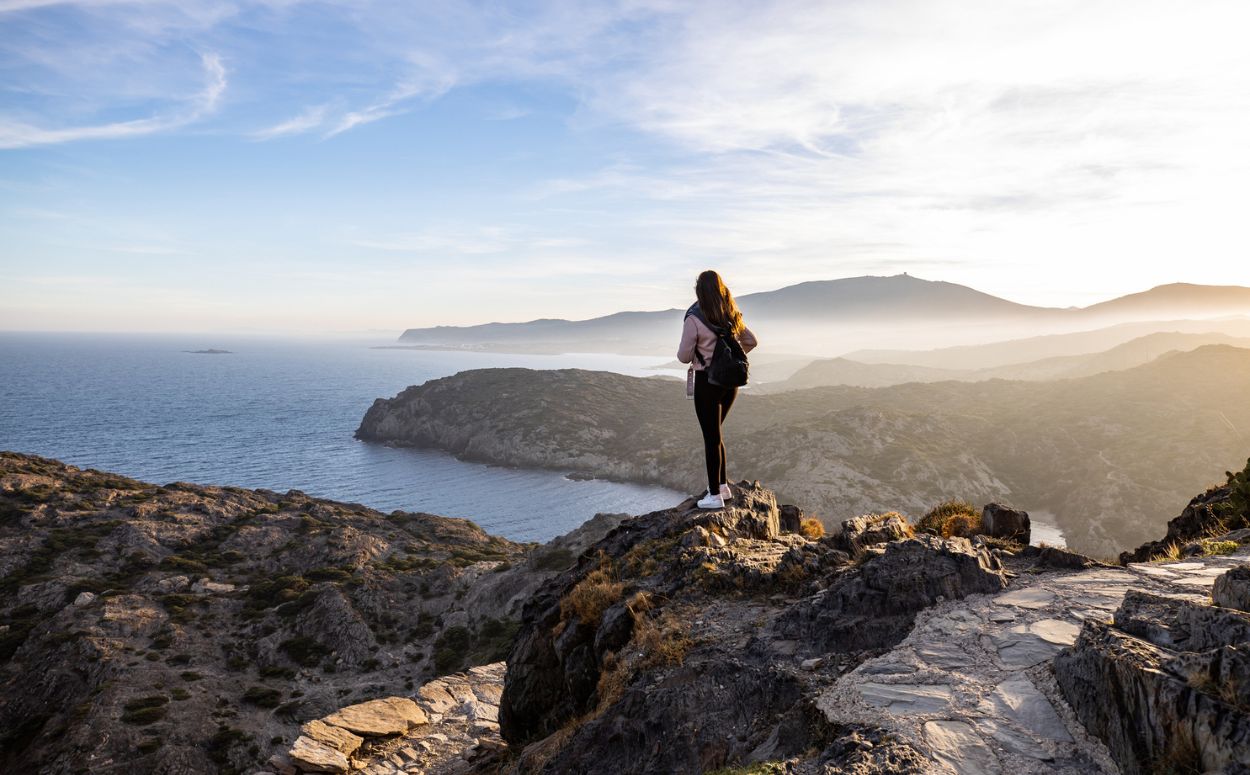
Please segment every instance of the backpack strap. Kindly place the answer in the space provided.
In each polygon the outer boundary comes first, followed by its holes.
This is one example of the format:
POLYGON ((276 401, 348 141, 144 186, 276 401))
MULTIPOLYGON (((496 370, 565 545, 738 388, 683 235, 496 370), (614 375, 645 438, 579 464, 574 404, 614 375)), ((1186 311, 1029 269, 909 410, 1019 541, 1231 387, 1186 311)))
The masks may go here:
MULTIPOLYGON (((696 303, 686 311, 686 317, 694 317, 701 322, 717 337, 732 336, 725 330, 711 324, 703 314, 698 304, 696 303)), ((694 353, 701 367, 706 368, 706 364, 700 352, 696 341, 694 353)))

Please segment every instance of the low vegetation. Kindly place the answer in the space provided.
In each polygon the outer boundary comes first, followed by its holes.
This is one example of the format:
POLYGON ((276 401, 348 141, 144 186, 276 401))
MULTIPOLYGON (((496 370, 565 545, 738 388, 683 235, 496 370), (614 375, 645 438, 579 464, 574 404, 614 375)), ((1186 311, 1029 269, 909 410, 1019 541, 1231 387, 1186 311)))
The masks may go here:
POLYGON ((824 524, 818 519, 810 517, 801 520, 799 528, 800 534, 809 539, 814 540, 818 539, 824 536, 825 532, 824 524))
POLYGON ((562 621, 567 621, 575 615, 581 622, 597 627, 605 610, 621 599, 624 591, 624 584, 614 578, 613 566, 610 561, 604 559, 598 568, 592 571, 574 586, 560 602, 562 621))
POLYGON ((941 503, 928 511, 918 522, 916 526, 918 530, 936 535, 943 538, 960 537, 970 538, 981 531, 981 512, 971 503, 961 500, 949 500, 941 503))

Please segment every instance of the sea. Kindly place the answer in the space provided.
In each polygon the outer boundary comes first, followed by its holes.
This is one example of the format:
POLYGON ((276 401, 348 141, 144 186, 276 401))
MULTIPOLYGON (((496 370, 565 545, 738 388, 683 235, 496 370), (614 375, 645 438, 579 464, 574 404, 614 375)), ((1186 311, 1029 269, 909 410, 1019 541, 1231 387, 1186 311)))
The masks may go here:
POLYGON ((470 518, 489 532, 518 541, 545 541, 573 529, 599 512, 639 514, 676 505, 686 494, 654 486, 568 479, 563 472, 508 468, 465 462, 435 450, 398 449, 356 441, 352 435, 375 398, 393 396, 408 386, 467 370, 492 367, 581 368, 644 376, 675 372, 655 368, 664 358, 594 354, 526 355, 386 348, 394 338, 316 340, 206 335, 126 335, 0 332, 0 449, 52 457, 75 466, 104 470, 160 484, 178 481, 287 491, 294 488, 314 496, 361 504, 385 512, 400 510, 470 518), (197 353, 209 349, 229 351, 223 354, 197 353))

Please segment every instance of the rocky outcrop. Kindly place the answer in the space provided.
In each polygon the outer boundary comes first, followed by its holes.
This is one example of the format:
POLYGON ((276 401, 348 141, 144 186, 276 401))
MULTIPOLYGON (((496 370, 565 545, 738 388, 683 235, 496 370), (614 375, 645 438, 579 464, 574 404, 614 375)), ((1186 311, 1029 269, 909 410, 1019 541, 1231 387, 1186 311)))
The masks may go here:
POLYGON ((1162 556, 1203 553, 1202 541, 1230 541, 1241 544, 1250 543, 1250 504, 1250 460, 1246 469, 1235 473, 1229 471, 1227 484, 1211 488, 1191 500, 1180 514, 1168 522, 1165 538, 1145 543, 1134 550, 1120 553, 1120 564, 1143 562, 1162 556))
POLYGON ((983 534, 993 537, 1016 542, 1025 545, 1030 544, 1031 534, 1030 521, 1028 513, 1022 510, 1018 510, 998 503, 990 503, 983 508, 981 524, 983 534))
MULTIPOLYGON (((574 561, 573 553, 607 532, 621 517, 598 517, 575 535, 550 546, 530 548, 487 534, 469 521, 412 513, 383 514, 361 506, 312 498, 300 493, 174 484, 159 486, 32 456, 0 453, 0 771, 57 772, 125 765, 133 771, 215 772, 249 768, 298 739, 302 722, 322 716, 340 706, 394 695, 437 675, 503 657, 522 603, 531 591, 574 561)), ((336 755, 305 742, 302 751, 334 760, 336 755)))
POLYGON ((896 515, 848 520, 842 532, 818 541, 782 531, 781 509, 770 491, 743 481, 727 509, 708 512, 693 508, 693 502, 628 521, 586 552, 576 568, 545 585, 525 608, 522 625, 511 652, 500 711, 501 734, 519 754, 517 772, 695 773, 748 762, 775 761, 813 769, 859 756, 861 772, 921 772, 928 760, 911 745, 891 741, 870 726, 831 722, 812 704, 814 671, 820 664, 843 669, 903 638, 917 612, 939 600, 1001 590, 1008 580, 996 557, 962 539, 910 538, 911 528, 896 515), (869 757, 875 746, 852 743, 875 738, 883 744, 869 757))
POLYGON ((914 530, 908 521, 899 514, 891 512, 886 514, 863 515, 842 522, 840 531, 833 537, 834 544, 854 558, 862 556, 868 547, 909 538, 914 535, 914 530))
POLYGON ((852 652, 890 648, 910 631, 915 614, 939 601, 960 599, 970 594, 998 592, 1007 586, 1007 579, 997 558, 963 538, 942 539, 929 535, 919 535, 911 539, 891 541, 860 566, 837 574, 827 588, 794 606, 779 618, 774 628, 781 637, 800 640, 802 649, 813 653, 852 652))
POLYGON ((1106 742, 1122 771, 1129 775, 1159 772, 1250 772, 1250 618, 1250 614, 1181 598, 1130 591, 1110 623, 1087 619, 1074 645, 1055 657, 1054 667, 1058 685, 1087 730, 1106 742))

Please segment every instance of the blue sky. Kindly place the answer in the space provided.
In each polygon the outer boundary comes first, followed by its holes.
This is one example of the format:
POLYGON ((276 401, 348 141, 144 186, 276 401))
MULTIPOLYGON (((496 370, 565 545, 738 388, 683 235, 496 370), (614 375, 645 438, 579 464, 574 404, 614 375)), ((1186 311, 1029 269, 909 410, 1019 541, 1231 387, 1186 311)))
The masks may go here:
POLYGON ((1245 2, 878 0, 871 2, 727 2, 453 3, 0 0, 0 329, 347 331, 552 316, 573 317, 684 304, 695 272, 716 266, 739 294, 805 280, 902 272, 959 282, 1030 304, 1081 304, 1171 281, 1250 284, 1244 204, 1250 169, 1250 56, 1242 38, 1250 13, 1245 2))

